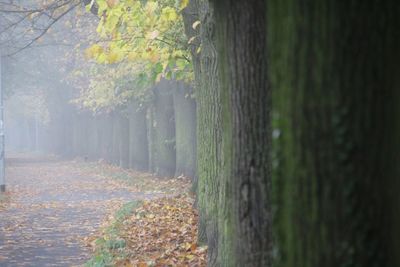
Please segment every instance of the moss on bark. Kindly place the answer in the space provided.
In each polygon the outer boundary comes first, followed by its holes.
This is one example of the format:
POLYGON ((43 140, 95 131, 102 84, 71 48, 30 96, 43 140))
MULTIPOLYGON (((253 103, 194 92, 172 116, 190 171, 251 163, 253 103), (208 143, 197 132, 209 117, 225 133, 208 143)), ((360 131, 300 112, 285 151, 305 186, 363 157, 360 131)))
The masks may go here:
POLYGON ((398 266, 397 242, 388 233, 395 233, 399 221, 390 211, 397 210, 395 203, 397 197, 388 192, 387 188, 396 188, 399 168, 392 164, 397 157, 395 151, 399 151, 399 142, 393 139, 393 128, 398 135, 399 123, 397 106, 394 102, 399 100, 397 82, 393 77, 399 57, 398 19, 399 5, 393 1, 363 1, 359 0, 347 2, 333 1, 298 1, 286 0, 282 1, 270 1, 268 10, 269 24, 268 38, 271 67, 269 72, 274 90, 274 146, 273 157, 274 167, 275 237, 277 241, 277 253, 276 266, 288 267, 333 266, 362 267, 367 266, 398 266))
POLYGON ((247 1, 214 1, 218 50, 219 75, 222 110, 222 153, 223 165, 220 176, 219 235, 219 254, 222 266, 271 266, 272 262, 271 256, 272 246, 271 226, 272 222, 270 195, 271 170, 270 165, 270 110, 271 106, 270 91, 267 74, 266 38, 262 38, 266 32, 266 1, 253 0, 247 1))

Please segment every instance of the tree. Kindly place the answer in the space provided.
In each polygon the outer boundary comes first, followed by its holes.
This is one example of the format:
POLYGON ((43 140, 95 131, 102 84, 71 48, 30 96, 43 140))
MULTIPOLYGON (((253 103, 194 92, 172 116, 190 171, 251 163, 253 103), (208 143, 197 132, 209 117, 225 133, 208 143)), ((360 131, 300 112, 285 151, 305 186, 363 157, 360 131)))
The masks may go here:
POLYGON ((196 173, 196 102, 193 93, 193 89, 182 82, 172 82, 173 90, 174 116, 175 117, 176 165, 175 176, 183 175, 192 179, 195 177, 196 173))
POLYGON ((220 93, 216 46, 215 23, 213 12, 213 7, 208 4, 208 1, 191 1, 183 13, 187 13, 185 21, 186 27, 186 33, 197 37, 198 43, 194 43, 192 50, 192 58, 195 74, 197 109, 197 169, 198 177, 197 194, 200 217, 199 230, 199 238, 200 242, 207 242, 208 248, 208 262, 209 266, 217 266, 221 263, 218 260, 218 239, 219 187, 222 155, 221 148, 221 118, 220 93), (198 54, 198 47, 201 47, 201 52, 198 54), (192 14, 197 14, 197 16, 189 16, 192 14), (198 27, 193 27, 198 24, 198 27))
POLYGON ((357 0, 348 2, 332 1, 268 1, 270 73, 274 95, 274 200, 276 207, 274 226, 278 251, 277 266, 287 267, 332 266, 400 266, 399 256, 398 177, 400 170, 398 166, 399 136, 399 98, 397 66, 399 59, 399 4, 395 1, 365 1, 357 0))
POLYGON ((129 125, 129 137, 130 139, 129 143, 130 147, 129 152, 129 167, 141 171, 149 171, 149 151, 147 131, 148 128, 146 120, 146 113, 147 107, 144 106, 137 103, 137 101, 132 101, 129 105, 128 109, 129 125))
POLYGON ((168 81, 162 80, 154 89, 154 114, 152 123, 154 131, 154 138, 152 141, 154 146, 156 173, 159 175, 172 177, 175 173, 176 160, 175 145, 175 119, 174 115, 172 89, 168 81))
POLYGON ((272 221, 270 195, 271 171, 270 164, 270 123, 271 95, 267 75, 267 50, 265 34, 266 30, 266 1, 238 1, 226 0, 213 2, 215 10, 219 71, 219 81, 221 93, 222 111, 222 146, 223 166, 221 171, 219 224, 220 244, 219 254, 222 264, 228 266, 270 266, 272 262, 271 255, 272 249, 271 226, 272 221))

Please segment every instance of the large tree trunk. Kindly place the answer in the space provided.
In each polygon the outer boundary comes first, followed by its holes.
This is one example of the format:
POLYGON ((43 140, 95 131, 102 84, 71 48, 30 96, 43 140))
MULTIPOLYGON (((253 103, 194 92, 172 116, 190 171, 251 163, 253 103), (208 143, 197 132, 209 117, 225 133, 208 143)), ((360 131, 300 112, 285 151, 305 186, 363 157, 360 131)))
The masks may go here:
POLYGON ((268 13, 270 18, 269 49, 271 56, 271 78, 274 89, 274 192, 274 201, 277 205, 274 224, 279 255, 277 266, 288 267, 350 266, 354 267, 385 266, 400 266, 399 189, 400 114, 399 105, 400 97, 398 68, 400 40, 398 31, 400 24, 400 6, 397 1, 324 1, 314 0, 302 1, 271 1, 268 13))
POLYGON ((219 190, 219 178, 221 167, 221 121, 220 90, 218 82, 217 54, 215 44, 215 25, 213 10, 206 0, 192 0, 183 13, 186 33, 188 37, 198 36, 192 44, 191 50, 195 76, 195 86, 197 113, 197 174, 198 178, 197 187, 197 195, 199 211, 200 215, 199 220, 199 232, 198 236, 199 242, 207 242, 208 248, 208 266, 220 266, 224 264, 218 258, 218 212, 219 190), (195 29, 192 28, 192 24, 199 20, 201 21, 200 26, 195 29), (196 51, 200 44, 201 39, 201 54, 196 51))
POLYGON ((193 93, 190 87, 181 82, 173 82, 174 90, 173 95, 175 123, 176 141, 176 167, 175 176, 183 175, 192 178, 194 178, 196 170, 196 103, 192 96, 193 93))
MULTIPOLYGON (((200 34, 202 45, 200 60, 201 71, 200 76, 201 81, 199 89, 197 91, 197 109, 198 161, 198 193, 200 212, 200 229, 205 226, 205 234, 208 246, 208 266, 219 266, 222 264, 218 260, 218 217, 219 183, 221 167, 221 146, 222 140, 221 125, 221 114, 219 78, 217 65, 217 53, 215 45, 215 25, 213 9, 206 0, 201 0, 198 5, 199 9, 199 18, 201 22, 200 34)), ((199 231, 199 239, 202 240, 202 231, 199 231)))
POLYGON ((219 236, 219 251, 220 263, 224 266, 271 266, 272 262, 271 257, 272 244, 271 227, 272 222, 270 196, 270 152, 271 146, 270 137, 270 89, 267 82, 266 31, 266 1, 254 0, 242 1, 228 0, 214 1, 217 36, 221 97, 222 106, 223 164, 220 185, 219 236))

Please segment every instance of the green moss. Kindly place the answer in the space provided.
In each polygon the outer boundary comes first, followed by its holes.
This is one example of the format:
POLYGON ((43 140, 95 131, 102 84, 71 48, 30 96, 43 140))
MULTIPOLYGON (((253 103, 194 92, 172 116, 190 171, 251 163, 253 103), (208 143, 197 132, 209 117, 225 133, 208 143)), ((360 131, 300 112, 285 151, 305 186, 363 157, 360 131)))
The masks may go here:
MULTIPOLYGON (((390 201, 381 199, 384 194, 380 189, 385 183, 380 182, 393 175, 383 170, 396 170, 396 167, 382 167, 381 159, 392 159, 381 147, 390 138, 382 137, 380 130, 399 122, 387 124, 386 118, 394 118, 390 99, 399 99, 393 95, 394 85, 385 73, 392 71, 391 60, 384 51, 393 51, 399 41, 375 23, 383 18, 379 14, 387 14, 385 22, 388 29, 399 23, 394 15, 394 2, 382 5, 369 1, 354 1, 346 4, 333 1, 307 1, 303 3, 290 0, 269 2, 268 14, 269 24, 270 76, 273 89, 273 128, 279 135, 273 141, 274 168, 273 173, 274 225, 277 248, 275 266, 295 267, 324 266, 396 266, 386 264, 384 257, 386 244, 380 236, 386 231, 385 223, 376 219, 385 205, 391 206, 390 201), (383 38, 387 43, 379 42, 383 38)), ((390 147, 397 143, 392 140, 390 147)))

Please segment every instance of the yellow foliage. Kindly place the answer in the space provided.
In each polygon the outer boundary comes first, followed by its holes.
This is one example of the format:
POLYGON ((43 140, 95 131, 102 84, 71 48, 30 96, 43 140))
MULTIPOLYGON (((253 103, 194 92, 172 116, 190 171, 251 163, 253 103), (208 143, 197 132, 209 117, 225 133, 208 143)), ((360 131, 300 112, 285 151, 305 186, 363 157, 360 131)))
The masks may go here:
POLYGON ((161 20, 168 21, 173 21, 177 20, 178 16, 175 10, 176 9, 174 9, 170 7, 166 7, 162 9, 161 18, 161 20))
POLYGON ((137 60, 139 57, 140 59, 140 57, 137 52, 133 51, 131 52, 129 52, 127 56, 128 58, 128 60, 133 61, 137 60))
MULTIPOLYGON (((165 78, 172 77, 186 81, 191 80, 193 76, 191 62, 186 59, 190 58, 190 52, 187 38, 185 37, 184 28, 181 10, 187 6, 189 2, 188 0, 150 0, 146 1, 136 0, 95 0, 104 12, 99 13, 100 21, 98 25, 97 30, 101 40, 104 40, 104 47, 100 50, 92 49, 86 53, 92 58, 96 58, 97 62, 107 64, 120 63, 116 69, 117 71, 121 64, 127 62, 131 64, 141 64, 141 70, 135 70, 141 74, 145 73, 145 78, 156 82, 163 77, 165 78)), ((116 74, 112 79, 115 77, 121 77, 116 74)))
POLYGON ((189 0, 182 0, 181 3, 180 9, 182 10, 182 9, 186 8, 189 3, 189 0))
POLYGON ((86 48, 85 54, 87 58, 96 58, 103 52, 103 48, 99 45, 97 44, 95 44, 93 45, 87 49, 86 48))
POLYGON ((149 1, 146 3, 145 10, 148 16, 149 15, 153 15, 153 13, 157 10, 158 6, 159 5, 155 2, 153 1, 149 1))
POLYGON ((119 53, 117 53, 112 51, 108 54, 107 55, 106 62, 110 64, 113 64, 118 62, 122 60, 122 55, 119 53))
POLYGON ((157 30, 153 30, 155 31, 148 32, 146 35, 146 39, 152 40, 156 39, 159 35, 159 31, 157 30))

